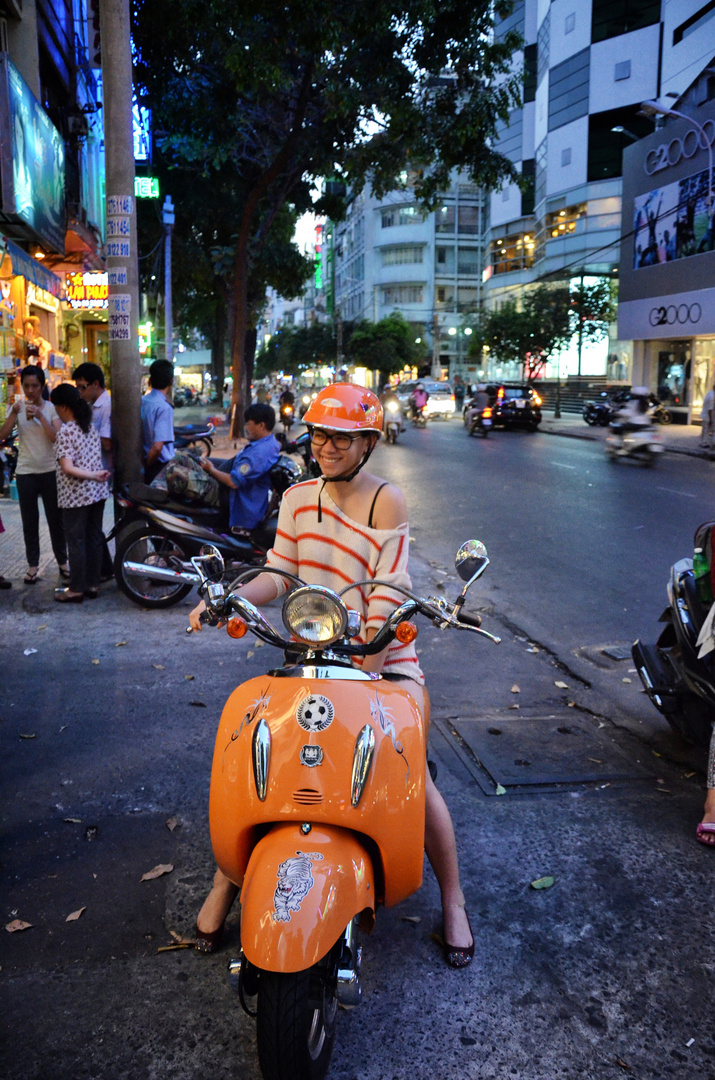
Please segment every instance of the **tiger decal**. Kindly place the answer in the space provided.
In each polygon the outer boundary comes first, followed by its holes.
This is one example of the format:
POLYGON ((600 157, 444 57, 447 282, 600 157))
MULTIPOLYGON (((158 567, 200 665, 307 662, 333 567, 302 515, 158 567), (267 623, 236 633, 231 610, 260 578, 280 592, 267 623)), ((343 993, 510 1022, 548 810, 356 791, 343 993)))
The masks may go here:
POLYGON ((298 912, 302 902, 314 884, 312 873, 312 861, 318 861, 323 859, 323 855, 317 852, 309 853, 297 851, 295 857, 291 857, 280 864, 277 873, 278 882, 274 895, 274 912, 272 917, 274 921, 286 922, 290 921, 291 912, 298 912))

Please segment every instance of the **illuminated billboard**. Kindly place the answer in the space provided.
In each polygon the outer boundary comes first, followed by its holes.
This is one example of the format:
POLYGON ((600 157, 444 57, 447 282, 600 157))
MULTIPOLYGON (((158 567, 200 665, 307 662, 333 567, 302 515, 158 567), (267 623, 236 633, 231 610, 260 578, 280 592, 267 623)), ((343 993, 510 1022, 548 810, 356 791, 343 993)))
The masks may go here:
POLYGON ((108 309, 108 272, 74 272, 66 275, 66 299, 70 307, 74 309, 108 309))
POLYGON ((693 175, 652 190, 635 198, 633 227, 635 236, 633 269, 638 269, 712 251, 715 246, 708 205, 709 170, 705 169, 693 175))
POLYGON ((2 176, 2 211, 25 223, 34 233, 40 243, 56 251, 64 251, 66 221, 65 214, 65 153, 64 140, 9 59, 3 56, 0 60, 0 114, 3 118, 0 145, 4 151, 0 165, 2 176))

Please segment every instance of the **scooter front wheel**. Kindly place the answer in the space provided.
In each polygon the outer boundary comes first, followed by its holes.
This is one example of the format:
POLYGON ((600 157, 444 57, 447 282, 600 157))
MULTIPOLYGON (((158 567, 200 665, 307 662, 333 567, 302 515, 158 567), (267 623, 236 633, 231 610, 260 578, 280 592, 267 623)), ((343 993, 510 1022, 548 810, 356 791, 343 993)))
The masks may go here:
POLYGON ((329 980, 327 969, 317 966, 311 969, 294 973, 281 973, 261 971, 258 988, 256 1036, 259 1061, 264 1080, 323 1080, 327 1072, 335 1038, 338 1002, 335 980, 329 980))

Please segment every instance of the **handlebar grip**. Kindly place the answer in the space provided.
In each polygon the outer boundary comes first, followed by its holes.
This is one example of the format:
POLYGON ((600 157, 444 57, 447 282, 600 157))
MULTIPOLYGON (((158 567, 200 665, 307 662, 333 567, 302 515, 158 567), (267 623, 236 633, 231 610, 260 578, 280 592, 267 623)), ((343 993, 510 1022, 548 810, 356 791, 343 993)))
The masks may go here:
POLYGON ((460 623, 477 628, 481 627, 482 618, 478 615, 470 615, 460 610, 457 615, 457 621, 460 623))
MULTIPOLYGON (((215 625, 218 620, 206 610, 199 614, 199 622, 206 625, 215 625)), ((190 625, 186 627, 186 633, 190 634, 194 632, 190 625)))

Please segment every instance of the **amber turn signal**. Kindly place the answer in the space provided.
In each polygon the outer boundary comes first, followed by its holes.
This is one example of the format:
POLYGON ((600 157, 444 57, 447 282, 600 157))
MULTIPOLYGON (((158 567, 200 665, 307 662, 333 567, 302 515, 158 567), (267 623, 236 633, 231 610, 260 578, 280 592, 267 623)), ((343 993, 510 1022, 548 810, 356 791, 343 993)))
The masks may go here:
POLYGON ((408 644, 412 642, 416 639, 418 632, 417 626, 413 622, 405 621, 398 624, 395 633, 397 640, 404 644, 408 644))
POLYGON ((247 631, 247 624, 241 619, 237 617, 232 617, 227 623, 226 629, 230 637, 238 639, 243 637, 247 631))

